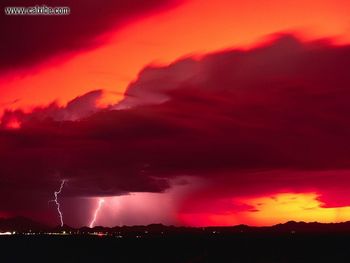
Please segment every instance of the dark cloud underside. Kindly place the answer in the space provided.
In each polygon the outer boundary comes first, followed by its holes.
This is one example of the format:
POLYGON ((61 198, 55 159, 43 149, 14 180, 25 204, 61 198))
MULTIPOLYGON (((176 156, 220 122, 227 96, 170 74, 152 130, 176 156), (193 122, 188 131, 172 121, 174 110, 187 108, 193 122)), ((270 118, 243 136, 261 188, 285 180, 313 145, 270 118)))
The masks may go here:
POLYGON ((66 194, 73 196, 85 196, 122 194, 132 191, 162 191, 168 188, 168 179, 180 175, 190 175, 206 178, 219 193, 234 195, 251 195, 278 191, 287 188, 292 190, 315 189, 330 195, 336 190, 342 191, 350 186, 348 172, 350 165, 350 126, 349 121, 350 101, 350 46, 334 46, 325 42, 304 43, 291 36, 281 36, 267 44, 248 50, 229 50, 207 55, 199 60, 189 58, 175 62, 167 67, 145 68, 134 83, 129 86, 126 99, 111 108, 99 111, 91 102, 98 95, 98 91, 82 96, 64 108, 52 105, 46 108, 39 108, 28 114, 18 111, 4 113, 0 135, 0 150, 1 198, 18 197, 11 204, 24 197, 24 193, 31 193, 32 199, 51 194, 60 178, 68 179, 66 194), (16 118, 22 123, 22 128, 17 130, 6 129, 6 124, 16 118))

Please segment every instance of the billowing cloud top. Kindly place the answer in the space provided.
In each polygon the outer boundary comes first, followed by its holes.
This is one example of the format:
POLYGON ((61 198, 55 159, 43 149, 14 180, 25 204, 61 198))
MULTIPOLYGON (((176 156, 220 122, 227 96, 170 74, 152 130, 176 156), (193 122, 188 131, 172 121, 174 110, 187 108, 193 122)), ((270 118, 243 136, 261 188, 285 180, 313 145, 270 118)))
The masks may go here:
POLYGON ((22 205, 35 206, 34 202, 50 195, 60 179, 68 179, 66 193, 75 196, 94 196, 113 195, 140 191, 161 192, 169 187, 168 180, 177 176, 189 175, 205 178, 212 186, 213 194, 236 196, 261 194, 288 189, 294 191, 316 188, 328 205, 349 204, 350 199, 345 197, 340 200, 332 198, 333 191, 345 191, 349 187, 350 147, 349 143, 350 83, 350 46, 333 46, 329 41, 303 42, 290 35, 281 35, 267 43, 248 50, 233 49, 206 55, 198 59, 188 57, 164 67, 146 67, 139 75, 137 80, 128 87, 125 99, 118 104, 103 110, 96 108, 94 101, 99 97, 99 90, 73 100, 64 109, 54 105, 36 109, 30 113, 19 111, 7 111, 3 116, 0 137, 1 146, 0 151, 1 197, 11 201, 0 205, 2 209, 13 209, 22 205), (19 129, 8 129, 14 120, 22 125, 19 129))

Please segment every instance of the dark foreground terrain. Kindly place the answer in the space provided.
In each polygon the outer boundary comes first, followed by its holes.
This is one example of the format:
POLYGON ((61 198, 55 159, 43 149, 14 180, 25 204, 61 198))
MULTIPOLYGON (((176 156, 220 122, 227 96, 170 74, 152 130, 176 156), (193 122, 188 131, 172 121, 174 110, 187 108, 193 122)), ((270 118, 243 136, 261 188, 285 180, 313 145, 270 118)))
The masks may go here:
POLYGON ((289 222, 268 227, 253 227, 242 225, 227 227, 209 227, 201 228, 166 226, 159 224, 144 226, 118 226, 110 228, 104 227, 96 227, 92 228, 84 227, 77 229, 66 226, 53 228, 22 217, 0 219, 0 263, 15 262, 60 262, 64 263, 77 262, 148 262, 152 263, 159 262, 165 263, 178 262, 219 262, 280 263, 296 263, 325 262, 333 263, 350 262, 350 222, 330 224, 297 222, 289 222))
POLYGON ((270 234, 265 233, 219 234, 207 234, 179 234, 167 236, 132 237, 120 238, 109 236, 102 237, 86 235, 46 236, 48 235, 24 236, 16 235, 0 237, 0 245, 1 253, 0 262, 254 262, 265 263, 272 262, 350 262, 350 254, 349 250, 350 234, 330 233, 316 233, 300 234, 296 233, 270 234))

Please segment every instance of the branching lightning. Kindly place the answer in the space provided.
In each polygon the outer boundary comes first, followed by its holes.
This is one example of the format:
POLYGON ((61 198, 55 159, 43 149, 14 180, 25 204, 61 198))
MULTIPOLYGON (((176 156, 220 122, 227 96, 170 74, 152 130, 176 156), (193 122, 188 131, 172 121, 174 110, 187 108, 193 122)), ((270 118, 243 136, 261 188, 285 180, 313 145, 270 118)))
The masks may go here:
POLYGON ((98 204, 98 205, 94 213, 93 219, 92 220, 89 226, 91 228, 93 227, 97 218, 99 212, 102 206, 105 201, 103 198, 100 198, 98 204))
POLYGON ((60 209, 60 203, 58 201, 58 196, 61 192, 64 186, 66 180, 62 180, 61 183, 59 190, 54 192, 54 197, 56 197, 52 200, 50 200, 50 202, 54 202, 56 204, 58 215, 59 213, 60 223, 62 228, 64 224, 63 219, 63 214, 61 210, 60 209))

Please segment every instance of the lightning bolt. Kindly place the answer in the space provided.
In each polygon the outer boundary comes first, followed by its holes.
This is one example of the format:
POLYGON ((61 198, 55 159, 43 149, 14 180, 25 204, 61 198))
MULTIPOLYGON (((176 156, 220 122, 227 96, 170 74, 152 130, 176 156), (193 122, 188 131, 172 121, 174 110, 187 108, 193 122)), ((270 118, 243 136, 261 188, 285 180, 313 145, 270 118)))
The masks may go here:
POLYGON ((58 201, 58 196, 61 192, 63 188, 66 181, 67 180, 62 180, 61 183, 59 190, 54 192, 54 197, 55 197, 54 199, 49 201, 50 202, 54 202, 56 204, 57 210, 57 211, 59 215, 61 226, 62 228, 64 224, 63 219, 63 214, 61 210, 60 209, 60 203, 58 201))
POLYGON ((102 206, 105 201, 103 198, 100 198, 98 204, 98 205, 94 213, 93 219, 92 220, 89 226, 91 228, 93 227, 97 218, 97 216, 102 206))

